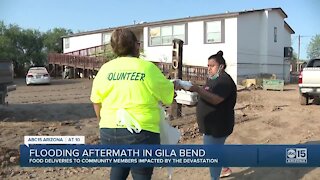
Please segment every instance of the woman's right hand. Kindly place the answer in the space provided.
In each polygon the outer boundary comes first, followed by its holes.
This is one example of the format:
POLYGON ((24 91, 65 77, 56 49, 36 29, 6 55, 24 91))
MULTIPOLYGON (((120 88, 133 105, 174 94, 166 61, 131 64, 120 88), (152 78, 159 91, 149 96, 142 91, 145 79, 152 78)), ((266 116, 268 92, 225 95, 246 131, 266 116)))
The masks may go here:
POLYGON ((178 83, 180 83, 180 87, 181 85, 183 89, 187 91, 191 90, 189 89, 194 85, 189 81, 182 81, 182 80, 178 83))
POLYGON ((193 92, 197 92, 198 94, 200 87, 197 85, 192 85, 189 90, 189 91, 193 92))
POLYGON ((187 90, 187 91, 193 86, 191 82, 189 81, 185 81, 178 79, 172 79, 174 80, 170 80, 174 83, 175 90, 181 90, 179 89, 187 90))

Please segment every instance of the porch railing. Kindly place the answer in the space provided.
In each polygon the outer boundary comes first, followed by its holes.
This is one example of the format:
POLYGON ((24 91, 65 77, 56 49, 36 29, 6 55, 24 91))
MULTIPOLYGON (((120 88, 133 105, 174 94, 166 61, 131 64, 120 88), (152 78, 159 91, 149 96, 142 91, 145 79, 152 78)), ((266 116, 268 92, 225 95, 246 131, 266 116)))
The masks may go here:
POLYGON ((87 69, 98 70, 104 63, 104 59, 101 57, 92 57, 84 56, 70 55, 54 53, 50 53, 48 56, 48 63, 51 64, 61 65, 73 67, 78 68, 87 69))
POLYGON ((63 54, 67 55, 84 56, 97 57, 102 55, 106 53, 108 49, 108 44, 103 45, 97 46, 96 46, 88 48, 78 50, 66 53, 63 54))
MULTIPOLYGON (((196 82, 202 84, 200 83, 204 83, 207 77, 207 68, 205 67, 199 66, 183 65, 182 70, 183 80, 188 80, 196 82)), ((170 76, 171 71, 172 69, 172 65, 171 63, 155 62, 154 62, 159 68, 166 76, 170 76)))
MULTIPOLYGON (((54 53, 50 53, 48 57, 48 60, 49 64, 52 64, 68 66, 76 68, 87 69, 95 70, 99 70, 101 66, 105 63, 105 59, 102 57, 97 56, 97 57, 82 56, 76 55, 71 55, 54 53)), ((207 68, 205 67, 199 66, 183 65, 182 69, 183 79, 184 80, 188 80, 201 84, 205 82, 207 75, 207 68)), ((165 76, 169 77, 172 71, 172 63, 154 62, 152 63, 156 64, 163 73, 165 76)))

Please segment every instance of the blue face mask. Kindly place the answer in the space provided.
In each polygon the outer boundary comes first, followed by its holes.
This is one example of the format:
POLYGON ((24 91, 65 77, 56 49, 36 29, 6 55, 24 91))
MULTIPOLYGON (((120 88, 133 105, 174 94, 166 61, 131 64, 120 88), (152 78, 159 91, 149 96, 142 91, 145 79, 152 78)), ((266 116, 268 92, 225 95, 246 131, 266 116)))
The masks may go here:
POLYGON ((213 80, 217 79, 220 75, 220 71, 222 70, 223 66, 224 65, 220 65, 217 72, 215 72, 217 73, 210 77, 209 75, 209 79, 213 80))

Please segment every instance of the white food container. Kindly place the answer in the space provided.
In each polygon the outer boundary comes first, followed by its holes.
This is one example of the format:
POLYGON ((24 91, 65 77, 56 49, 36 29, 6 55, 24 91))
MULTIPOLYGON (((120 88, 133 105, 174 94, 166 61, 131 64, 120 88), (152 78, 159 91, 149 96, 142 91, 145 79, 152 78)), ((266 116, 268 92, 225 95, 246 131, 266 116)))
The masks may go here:
POLYGON ((175 98, 176 102, 180 104, 191 105, 195 105, 198 101, 198 93, 194 92, 187 91, 183 90, 179 90, 177 91, 176 92, 177 96, 175 98))

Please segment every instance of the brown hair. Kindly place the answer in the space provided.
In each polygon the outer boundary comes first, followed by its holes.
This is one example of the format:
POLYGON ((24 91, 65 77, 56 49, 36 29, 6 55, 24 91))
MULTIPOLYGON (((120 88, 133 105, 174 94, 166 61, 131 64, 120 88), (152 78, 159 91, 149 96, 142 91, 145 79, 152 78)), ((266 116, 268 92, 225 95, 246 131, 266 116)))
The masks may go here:
POLYGON ((115 30, 114 30, 111 36, 111 46, 115 54, 119 56, 137 56, 137 46, 136 48, 137 39, 135 35, 132 31, 128 29, 119 28, 115 30))

